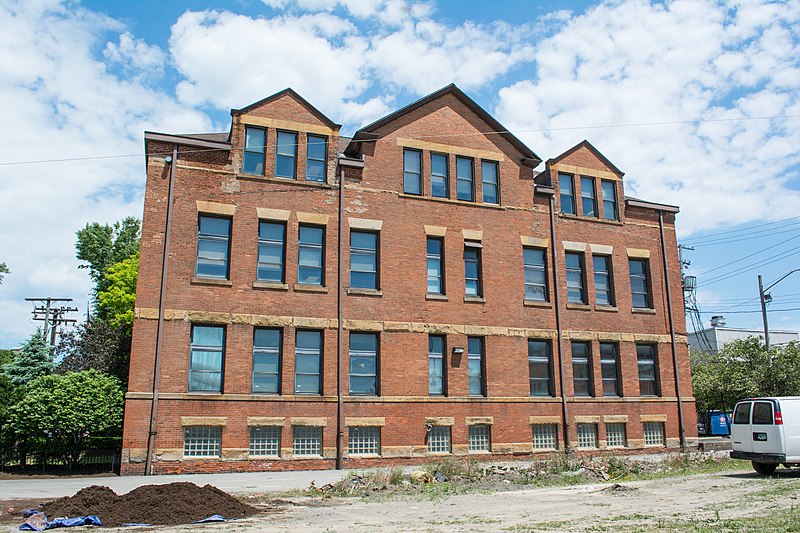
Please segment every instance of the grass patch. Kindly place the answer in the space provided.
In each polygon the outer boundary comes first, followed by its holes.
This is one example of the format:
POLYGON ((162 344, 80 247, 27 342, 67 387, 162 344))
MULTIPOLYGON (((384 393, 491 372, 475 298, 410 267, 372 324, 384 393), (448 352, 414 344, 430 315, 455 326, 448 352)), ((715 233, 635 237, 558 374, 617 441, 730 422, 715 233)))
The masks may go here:
POLYGON ((631 515, 623 517, 613 517, 614 524, 606 523, 600 523, 588 529, 593 531, 658 532, 671 532, 675 531, 697 533, 740 532, 800 531, 800 509, 794 508, 788 509, 775 510, 768 514, 750 517, 728 518, 717 517, 706 519, 655 519, 641 515, 631 515), (636 524, 621 524, 617 521, 622 520, 637 520, 636 524))

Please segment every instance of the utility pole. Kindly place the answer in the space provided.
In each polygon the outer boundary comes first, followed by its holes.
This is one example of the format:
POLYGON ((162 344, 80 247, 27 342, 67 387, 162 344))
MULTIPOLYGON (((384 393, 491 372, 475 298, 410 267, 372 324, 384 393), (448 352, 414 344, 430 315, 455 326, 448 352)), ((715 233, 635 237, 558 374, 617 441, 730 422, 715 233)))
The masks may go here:
POLYGON ((765 345, 767 351, 770 351, 770 342, 768 325, 766 304, 772 301, 771 295, 767 292, 781 281, 793 273, 800 272, 800 268, 794 269, 785 274, 766 287, 763 287, 762 280, 762 276, 758 274, 759 294, 762 310, 762 316, 764 329, 765 345))
POLYGON ((54 350, 57 336, 58 326, 78 322, 74 319, 66 318, 66 314, 78 311, 77 307, 66 306, 62 305, 59 307, 52 305, 59 302, 69 302, 74 301, 70 298, 57 298, 48 297, 44 298, 25 298, 26 301, 41 303, 43 305, 35 306, 32 312, 34 321, 39 321, 44 322, 44 336, 47 341, 49 337, 50 349, 54 350))

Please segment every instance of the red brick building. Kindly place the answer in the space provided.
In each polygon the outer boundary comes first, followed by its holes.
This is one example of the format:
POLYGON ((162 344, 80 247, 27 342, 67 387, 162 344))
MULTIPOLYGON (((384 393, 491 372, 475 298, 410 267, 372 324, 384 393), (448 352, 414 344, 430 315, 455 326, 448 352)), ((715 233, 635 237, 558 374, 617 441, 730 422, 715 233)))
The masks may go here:
POLYGON ((327 468, 384 464, 446 454, 481 457, 523 455, 566 449, 580 451, 673 447, 696 434, 675 230, 675 207, 625 197, 622 173, 587 141, 546 162, 544 172, 534 171, 542 159, 452 84, 357 131, 352 139, 339 137, 339 126, 290 89, 233 112, 230 133, 191 135, 146 133, 147 181, 129 388, 125 411, 123 473, 327 468))

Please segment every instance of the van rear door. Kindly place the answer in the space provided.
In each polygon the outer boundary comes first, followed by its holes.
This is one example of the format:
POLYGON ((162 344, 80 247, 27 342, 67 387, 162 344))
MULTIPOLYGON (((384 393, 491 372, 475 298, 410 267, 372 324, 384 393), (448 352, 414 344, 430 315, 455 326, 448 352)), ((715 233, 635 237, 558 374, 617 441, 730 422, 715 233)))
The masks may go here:
POLYGON ((741 401, 735 406, 733 418, 733 422, 731 426, 731 438, 733 450, 740 452, 752 452, 752 436, 750 428, 750 418, 752 403, 751 401, 741 401))
POLYGON ((781 426, 775 424, 774 410, 774 403, 771 401, 753 401, 751 424, 752 440, 752 450, 754 453, 771 454, 783 454, 783 449, 782 436, 780 430, 781 426))

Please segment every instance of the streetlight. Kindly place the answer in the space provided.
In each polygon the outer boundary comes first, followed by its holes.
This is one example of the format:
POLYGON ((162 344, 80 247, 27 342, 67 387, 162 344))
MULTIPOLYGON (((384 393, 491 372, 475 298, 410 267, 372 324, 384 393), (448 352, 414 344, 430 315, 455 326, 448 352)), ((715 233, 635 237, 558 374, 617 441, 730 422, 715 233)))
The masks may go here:
POLYGON ((766 350, 770 351, 770 342, 768 325, 766 304, 772 301, 771 295, 766 292, 791 274, 800 271, 800 267, 799 269, 794 269, 782 276, 765 288, 762 286, 762 276, 758 274, 759 293, 762 311, 763 325, 766 350))

